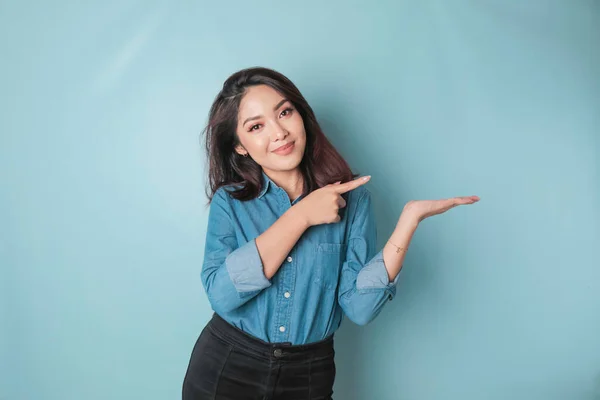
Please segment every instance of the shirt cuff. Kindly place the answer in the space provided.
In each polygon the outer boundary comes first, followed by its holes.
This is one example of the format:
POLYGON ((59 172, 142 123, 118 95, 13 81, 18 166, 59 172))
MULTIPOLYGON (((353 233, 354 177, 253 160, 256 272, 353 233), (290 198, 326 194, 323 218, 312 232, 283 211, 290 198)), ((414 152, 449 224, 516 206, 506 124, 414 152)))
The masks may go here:
POLYGON ((357 277, 356 286, 358 290, 369 289, 389 289, 394 293, 400 274, 399 272, 394 280, 390 283, 388 273, 384 263, 383 254, 383 249, 374 256, 372 260, 367 263, 360 271, 357 277))
POLYGON ((229 254, 226 259, 225 264, 231 279, 235 287, 238 292, 250 292, 263 289, 271 286, 271 283, 264 274, 263 265, 257 248, 255 238, 229 254))

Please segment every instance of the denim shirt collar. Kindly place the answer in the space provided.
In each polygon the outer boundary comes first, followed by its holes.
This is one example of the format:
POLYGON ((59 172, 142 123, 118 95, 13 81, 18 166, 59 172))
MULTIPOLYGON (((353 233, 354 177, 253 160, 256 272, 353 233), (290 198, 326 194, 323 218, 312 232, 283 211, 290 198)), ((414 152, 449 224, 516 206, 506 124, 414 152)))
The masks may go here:
MULTIPOLYGON (((273 188, 277 188, 283 191, 279 186, 268 177, 264 171, 262 171, 262 188, 258 196, 258 198, 262 198, 268 191, 270 186, 273 186, 273 188)), ((297 199, 293 200, 290 200, 292 204, 294 204, 302 199, 303 197, 301 194, 297 199)))
POLYGON ((273 183, 270 178, 266 175, 264 171, 261 172, 262 176, 262 188, 259 194, 258 198, 262 198, 268 190, 269 186, 269 185, 273 183))

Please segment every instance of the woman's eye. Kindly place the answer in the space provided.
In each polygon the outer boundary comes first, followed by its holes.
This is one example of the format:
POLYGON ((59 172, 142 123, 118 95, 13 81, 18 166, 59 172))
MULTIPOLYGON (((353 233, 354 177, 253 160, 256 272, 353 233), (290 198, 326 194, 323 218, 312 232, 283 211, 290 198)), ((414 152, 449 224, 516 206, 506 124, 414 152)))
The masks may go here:
POLYGON ((286 116, 292 113, 293 111, 293 109, 291 108, 285 108, 287 109, 283 110, 280 116, 286 116))
POLYGON ((260 128, 260 124, 257 124, 253 125, 250 129, 250 131, 258 130, 260 128))

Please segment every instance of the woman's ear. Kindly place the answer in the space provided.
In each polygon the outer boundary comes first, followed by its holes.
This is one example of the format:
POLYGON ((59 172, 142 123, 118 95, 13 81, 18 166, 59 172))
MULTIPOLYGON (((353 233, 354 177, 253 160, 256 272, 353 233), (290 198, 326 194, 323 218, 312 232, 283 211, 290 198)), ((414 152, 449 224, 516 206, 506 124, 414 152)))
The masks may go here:
POLYGON ((244 156, 248 154, 248 153, 241 144, 240 144, 235 147, 235 151, 240 155, 244 156))

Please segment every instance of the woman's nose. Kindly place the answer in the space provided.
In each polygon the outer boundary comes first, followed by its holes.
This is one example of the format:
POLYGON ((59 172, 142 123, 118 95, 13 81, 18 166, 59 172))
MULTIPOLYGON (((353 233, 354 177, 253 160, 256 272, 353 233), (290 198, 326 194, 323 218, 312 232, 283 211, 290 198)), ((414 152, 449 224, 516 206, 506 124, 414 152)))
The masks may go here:
POLYGON ((277 124, 276 124, 274 128, 275 135, 274 135, 276 139, 282 139, 286 137, 288 133, 287 132, 285 129, 277 124))

